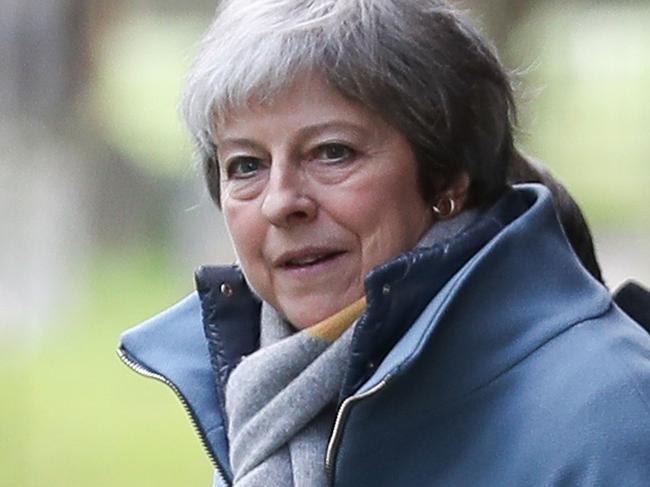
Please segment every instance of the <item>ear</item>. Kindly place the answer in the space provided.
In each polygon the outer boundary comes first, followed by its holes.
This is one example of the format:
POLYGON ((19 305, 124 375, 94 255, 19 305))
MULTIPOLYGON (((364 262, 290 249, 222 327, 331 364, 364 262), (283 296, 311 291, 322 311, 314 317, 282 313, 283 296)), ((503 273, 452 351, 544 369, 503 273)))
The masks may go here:
POLYGON ((435 203, 432 207, 432 209, 439 219, 443 219, 450 218, 454 216, 465 209, 470 181, 468 174, 465 171, 455 178, 451 184, 443 191, 439 194, 435 203))
POLYGON ((470 184, 470 180, 469 175, 465 172, 460 173, 443 193, 443 195, 453 200, 456 208, 456 213, 464 210, 466 205, 468 192, 470 184))

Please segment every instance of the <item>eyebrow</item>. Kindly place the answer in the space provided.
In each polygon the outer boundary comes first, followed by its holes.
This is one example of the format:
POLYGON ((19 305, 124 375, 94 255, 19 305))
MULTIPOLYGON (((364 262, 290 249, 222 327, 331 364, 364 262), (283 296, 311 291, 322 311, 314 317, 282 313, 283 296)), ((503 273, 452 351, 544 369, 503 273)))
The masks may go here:
POLYGON ((219 142, 213 145, 218 149, 223 147, 232 145, 238 148, 246 148, 260 151, 264 149, 262 146, 253 140, 245 138, 226 138, 219 142))
POLYGON ((315 136, 324 131, 336 129, 343 129, 351 131, 359 135, 363 135, 368 132, 361 126, 357 124, 344 121, 334 120, 307 126, 297 131, 300 138, 307 138, 315 136))
MULTIPOLYGON (((333 120, 327 122, 319 123, 300 128, 295 136, 299 139, 306 139, 317 135, 328 130, 342 129, 351 131, 358 135, 366 135, 368 131, 358 124, 337 120, 333 120)), ((238 148, 247 148, 255 150, 264 150, 262 145, 252 139, 235 137, 226 137, 214 146, 220 147, 235 146, 238 148)))

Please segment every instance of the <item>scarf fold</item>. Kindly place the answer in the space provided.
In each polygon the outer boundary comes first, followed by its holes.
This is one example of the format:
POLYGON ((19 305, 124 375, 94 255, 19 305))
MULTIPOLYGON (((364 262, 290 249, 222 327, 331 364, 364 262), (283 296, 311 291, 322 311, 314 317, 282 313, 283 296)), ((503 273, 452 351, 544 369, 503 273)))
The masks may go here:
POLYGON ((261 348, 243 360, 230 375, 226 390, 226 407, 229 423, 230 455, 235 487, 257 487, 273 485, 292 487, 318 487, 327 485, 327 478, 323 466, 329 434, 334 421, 335 405, 342 383, 351 344, 353 324, 365 309, 366 303, 363 298, 333 316, 311 327, 296 333, 269 304, 263 303, 261 321, 261 348))
MULTIPOLYGON (((367 301, 363 298, 333 316, 311 327, 298 332, 267 303, 263 302, 261 316, 260 349, 242 360, 232 373, 226 387, 226 407, 231 464, 234 475, 234 487, 325 487, 328 483, 324 466, 327 444, 335 418, 335 408, 342 384, 350 352, 354 324, 365 309, 367 301)), ((444 242, 458 235, 480 216, 479 210, 468 210, 451 219, 437 222, 421 239, 417 247, 427 247, 444 242)))

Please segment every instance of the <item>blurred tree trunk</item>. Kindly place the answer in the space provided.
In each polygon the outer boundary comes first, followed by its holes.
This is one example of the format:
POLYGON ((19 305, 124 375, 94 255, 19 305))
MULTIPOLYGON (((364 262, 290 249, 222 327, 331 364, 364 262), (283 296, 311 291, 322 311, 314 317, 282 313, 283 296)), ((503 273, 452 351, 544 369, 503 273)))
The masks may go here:
POLYGON ((2 164, 0 171, 0 220, 5 228, 0 259, 0 332, 24 332, 36 327, 45 313, 55 308, 73 264, 73 257, 83 253, 83 232, 70 231, 75 227, 84 225, 86 217, 82 196, 87 178, 86 161, 82 160, 73 134, 79 133, 75 124, 76 100, 87 75, 85 48, 88 44, 84 21, 89 3, 82 0, 43 0, 36 2, 17 0, 0 0, 0 42, 2 46, 0 78, 0 141, 2 164))
POLYGON ((87 92, 93 68, 93 58, 104 29, 117 19, 124 3, 101 0, 0 0, 0 133, 0 218, 5 236, 0 242, 0 337, 10 334, 22 335, 41 331, 53 310, 64 309, 74 282, 79 289, 79 278, 86 277, 88 254, 100 244, 119 244, 128 239, 156 239, 155 231, 167 225, 168 211, 164 196, 168 195, 173 181, 154 180, 106 144, 93 122, 87 92))
POLYGON ((27 2, 20 0, 0 0, 0 34, 4 48, 0 78, 0 90, 3 95, 3 114, 19 118, 30 117, 46 122, 68 115, 74 107, 74 101, 87 77, 87 58, 88 34, 85 29, 90 2, 82 0, 41 0, 37 2, 27 2))

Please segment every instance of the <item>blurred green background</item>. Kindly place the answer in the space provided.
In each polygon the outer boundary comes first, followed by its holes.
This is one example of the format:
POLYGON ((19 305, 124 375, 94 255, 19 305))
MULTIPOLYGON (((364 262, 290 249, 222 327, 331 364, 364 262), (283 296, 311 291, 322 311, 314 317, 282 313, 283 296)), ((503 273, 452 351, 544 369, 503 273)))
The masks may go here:
MULTIPOLYGON (((150 486, 211 485, 211 467, 174 395, 162 385, 135 375, 113 353, 120 332, 175 302, 192 290, 192 269, 202 263, 228 262, 232 256, 220 216, 211 204, 191 160, 191 147, 175 114, 180 88, 198 41, 214 10, 214 2, 67 0, 0 0, 3 59, 0 66, 0 219, 2 226, 0 261, 0 487, 150 486)), ((613 288, 628 276, 650 283, 650 11, 650 1, 582 1, 468 0, 461 4, 497 44, 503 60, 517 75, 521 114, 520 145, 551 168, 562 179, 584 209, 593 229, 606 278, 613 288)))

